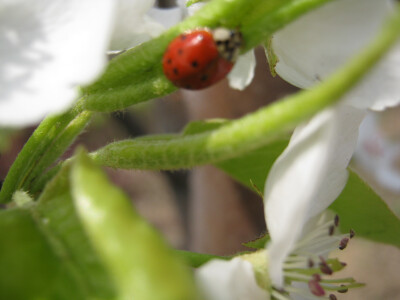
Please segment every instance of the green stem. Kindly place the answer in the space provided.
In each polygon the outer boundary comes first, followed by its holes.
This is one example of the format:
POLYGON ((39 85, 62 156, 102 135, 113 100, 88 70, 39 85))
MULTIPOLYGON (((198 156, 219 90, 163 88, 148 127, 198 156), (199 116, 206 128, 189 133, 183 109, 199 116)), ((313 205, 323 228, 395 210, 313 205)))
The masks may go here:
POLYGON ((60 134, 52 144, 47 147, 46 151, 46 155, 44 155, 36 162, 35 167, 29 174, 25 179, 23 184, 22 189, 26 190, 30 190, 32 186, 36 180, 53 162, 57 160, 73 142, 75 139, 87 125, 91 119, 93 112, 84 111, 78 115, 72 120, 60 134))
MULTIPOLYGON (((47 117, 37 128, 24 146, 11 167, 5 179, 0 192, 0 203, 6 203, 10 201, 13 193, 17 190, 26 186, 26 182, 33 179, 32 174, 38 175, 36 168, 39 164, 41 171, 50 166, 69 145, 73 139, 71 135, 74 126, 69 126, 69 124, 74 124, 74 118, 80 118, 82 100, 77 102, 74 108, 64 114, 47 117)), ((81 132, 74 131, 75 136, 81 132)))
POLYGON ((166 141, 150 140, 128 140, 112 143, 91 154, 92 158, 98 163, 107 166, 128 169, 136 168, 141 169, 170 169, 187 168, 197 165, 212 163, 231 158, 265 145, 282 133, 292 129, 296 125, 306 120, 319 111, 339 101, 342 96, 359 82, 364 76, 398 40, 400 33, 400 9, 396 15, 389 20, 381 32, 366 49, 328 79, 311 90, 305 90, 273 104, 243 118, 232 122, 215 130, 199 134, 184 136, 166 141))
POLYGON ((35 164, 38 158, 42 156, 55 137, 57 137, 60 133, 71 120, 74 116, 69 112, 61 115, 47 117, 42 123, 41 123, 24 146, 17 158, 11 167, 4 181, 0 194, 0 203, 4 203, 10 201, 13 193, 22 186, 22 183, 35 164))

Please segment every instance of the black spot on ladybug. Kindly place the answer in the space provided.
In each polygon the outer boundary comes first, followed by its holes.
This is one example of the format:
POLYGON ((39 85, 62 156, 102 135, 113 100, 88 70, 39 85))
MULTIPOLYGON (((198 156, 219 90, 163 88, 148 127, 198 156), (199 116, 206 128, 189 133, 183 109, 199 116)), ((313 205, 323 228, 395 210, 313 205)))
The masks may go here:
POLYGON ((201 81, 206 81, 208 79, 208 75, 207 74, 203 74, 200 78, 201 81))
POLYGON ((188 37, 184 34, 183 34, 180 36, 181 40, 184 40, 188 37))
POLYGON ((171 64, 172 62, 171 58, 168 58, 167 61, 168 64, 171 64))
POLYGON ((181 55, 183 54, 183 49, 181 48, 178 49, 178 54, 181 55))
POLYGON ((173 68, 173 71, 176 76, 177 74, 178 76, 179 72, 177 68, 173 68))
POLYGON ((196 61, 192 61, 192 64, 191 62, 192 67, 197 68, 198 66, 198 62, 196 61))
POLYGON ((193 87, 189 84, 186 84, 185 87, 186 89, 190 89, 193 87))

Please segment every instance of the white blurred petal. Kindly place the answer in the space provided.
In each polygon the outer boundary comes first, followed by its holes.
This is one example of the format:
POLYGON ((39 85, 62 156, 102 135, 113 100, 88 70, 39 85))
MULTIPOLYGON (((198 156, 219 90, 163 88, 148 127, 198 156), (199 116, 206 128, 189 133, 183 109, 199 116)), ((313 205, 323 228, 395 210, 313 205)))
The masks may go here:
POLYGON ((159 35, 164 29, 163 25, 157 22, 146 13, 153 7, 155 0, 118 0, 116 7, 116 17, 110 46, 110 50, 121 50, 130 48, 159 35))
POLYGON ((359 126, 366 111, 344 106, 339 106, 321 112, 306 124, 297 128, 288 146, 275 163, 270 172, 266 183, 264 195, 265 203, 265 213, 268 227, 271 238, 271 242, 268 247, 268 252, 270 256, 270 273, 272 282, 279 287, 283 284, 282 264, 301 235, 302 229, 308 220, 329 206, 340 193, 345 185, 348 176, 346 168, 355 149, 359 126))
POLYGON ((237 257, 229 261, 219 260, 212 260, 198 269, 196 270, 195 277, 197 283, 207 300, 269 300, 269 294, 257 285, 254 272, 251 263, 242 259, 237 257))
POLYGON ((254 51, 250 51, 245 54, 240 56, 239 57, 232 70, 228 75, 229 84, 232 88, 240 90, 244 90, 251 82, 254 76, 254 72, 256 64, 256 60, 255 58, 254 51))
POLYGON ((393 0, 337 0, 326 4, 319 8, 314 10, 290 24, 274 35, 272 42, 273 49, 279 60, 276 66, 277 73, 287 81, 299 87, 306 88, 325 78, 365 46, 377 33, 383 22, 393 10, 393 0))
MULTIPOLYGON (((285 80, 301 88, 307 88, 324 79, 365 47, 375 37, 384 21, 393 12, 394 0, 338 0, 329 3, 309 13, 290 24, 274 35, 272 43, 273 50, 278 59, 276 71, 285 80)), ((392 66, 400 65, 400 43, 364 78, 362 82, 346 95, 343 101, 358 108, 370 108, 376 110, 380 110, 400 103, 400 69, 392 66)))
POLYGON ((371 72, 367 74, 363 80, 352 90, 344 97, 343 101, 348 104, 360 108, 369 108, 373 110, 381 110, 398 105, 400 102, 400 67, 400 44, 397 44, 385 57, 384 59, 379 62, 371 72))
POLYGON ((0 125, 11 126, 21 126, 36 123, 47 114, 60 112, 69 107, 77 95, 76 86, 89 83, 96 77, 103 68, 106 62, 104 54, 108 46, 114 8, 113 0, 104 0, 95 2, 72 0, 67 1, 55 0, 38 0, 32 1, 20 0, 18 1, 5 1, 1 2, 0 21, 0 84, 0 125))
POLYGON ((388 139, 384 134, 379 126, 378 118, 379 114, 378 113, 370 112, 361 124, 357 147, 356 151, 354 155, 354 160, 373 176, 375 180, 377 180, 380 185, 394 192, 400 193, 400 171, 396 169, 396 161, 400 154, 400 143, 397 141, 388 139))
POLYGON ((150 9, 147 15, 150 17, 163 25, 165 29, 167 29, 175 25, 183 19, 183 15, 184 11, 181 7, 174 7, 170 8, 164 8, 162 9, 158 8, 154 8, 150 9))

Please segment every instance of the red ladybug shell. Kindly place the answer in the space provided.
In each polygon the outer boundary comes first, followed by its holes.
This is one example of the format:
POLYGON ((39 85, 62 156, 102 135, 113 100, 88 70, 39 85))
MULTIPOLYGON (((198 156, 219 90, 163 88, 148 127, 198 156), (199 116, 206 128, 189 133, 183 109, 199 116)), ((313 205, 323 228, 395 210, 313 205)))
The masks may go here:
POLYGON ((220 54, 211 32, 201 29, 184 33, 172 40, 167 49, 163 57, 163 69, 167 78, 177 86, 182 88, 195 90, 205 88, 217 82, 225 77, 229 73, 233 66, 233 62, 224 59, 220 54))

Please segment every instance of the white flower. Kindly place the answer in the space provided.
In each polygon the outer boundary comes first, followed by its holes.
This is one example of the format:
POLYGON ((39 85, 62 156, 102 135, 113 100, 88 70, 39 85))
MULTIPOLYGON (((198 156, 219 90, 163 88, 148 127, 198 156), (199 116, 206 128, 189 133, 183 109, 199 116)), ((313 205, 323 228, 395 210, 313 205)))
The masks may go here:
MULTIPOLYGON (((300 126, 296 129, 289 145, 275 163, 268 176, 264 192, 267 223, 271 237, 271 242, 268 248, 269 256, 276 258, 270 262, 271 280, 275 286, 283 286, 283 263, 301 236, 303 227, 307 220, 327 207, 341 192, 347 181, 347 167, 356 146, 358 129, 369 108, 382 109, 400 101, 400 48, 398 44, 366 77, 363 81, 345 96, 339 105, 325 110, 318 114, 307 123, 300 126)), ((293 84, 306 89, 318 81, 324 79, 369 42, 379 30, 384 20, 392 13, 395 3, 389 0, 338 0, 329 3, 318 9, 313 11, 287 26, 273 37, 272 47, 279 60, 276 69, 279 75, 293 84)))
MULTIPOLYGON (((269 269, 271 262, 281 257, 279 253, 264 249, 241 255, 229 261, 213 259, 195 271, 195 277, 198 285, 207 300, 245 300, 249 299, 260 300, 277 299, 281 300, 298 299, 316 299, 316 297, 328 296, 332 299, 336 299, 335 292, 344 292, 351 288, 361 286, 355 280, 347 278, 342 279, 336 278, 333 283, 328 276, 344 268, 345 264, 340 262, 336 259, 326 258, 332 250, 346 248, 349 241, 354 235, 352 231, 347 235, 340 235, 337 228, 339 221, 339 217, 332 218, 328 213, 324 213, 307 221, 301 230, 302 234, 282 263, 282 275, 285 279, 280 286, 272 285, 269 274, 275 270, 269 269)), ((288 221, 288 226, 297 226, 296 219, 288 221)))
POLYGON ((78 95, 77 86, 87 84, 94 80, 103 69, 106 63, 105 53, 112 41, 113 50, 117 46, 132 46, 132 42, 138 42, 133 38, 139 34, 142 40, 146 34, 153 36, 161 31, 160 27, 145 14, 152 6, 155 1, 143 0, 102 0, 98 1, 58 0, 1 0, 0 5, 0 46, 0 126, 22 126, 36 123, 48 114, 61 112, 69 107, 78 95))
POLYGON ((269 296, 267 292, 258 286, 253 268, 251 263, 238 257, 229 261, 219 260, 216 259, 212 260, 198 269, 195 274, 195 278, 197 283, 207 300, 246 300, 250 299, 255 300, 268 300, 269 296))

